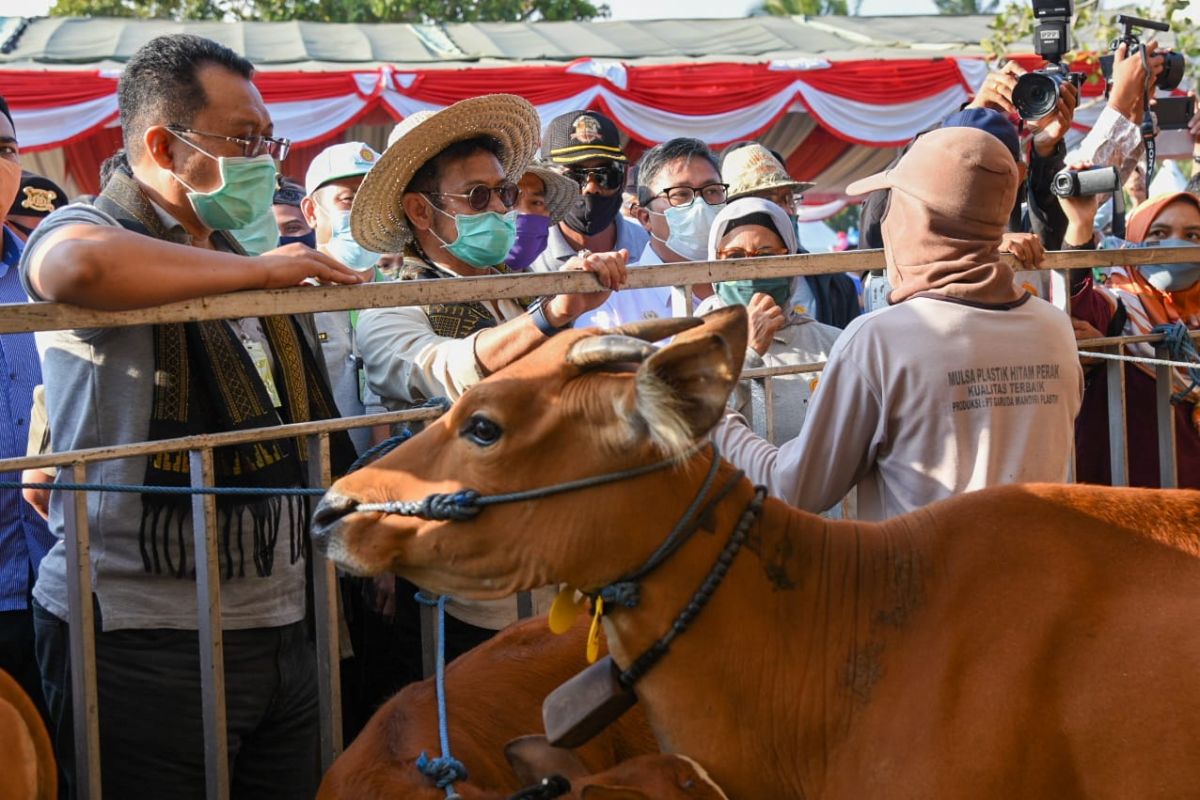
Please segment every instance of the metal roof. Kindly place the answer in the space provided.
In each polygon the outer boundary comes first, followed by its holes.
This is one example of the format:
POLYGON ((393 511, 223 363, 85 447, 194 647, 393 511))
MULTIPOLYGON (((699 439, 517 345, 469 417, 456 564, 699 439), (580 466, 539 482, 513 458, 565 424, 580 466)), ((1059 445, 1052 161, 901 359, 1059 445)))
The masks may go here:
POLYGON ((989 16, 945 17, 755 17, 736 19, 506 23, 398 24, 339 24, 304 22, 185 22, 107 18, 0 18, 0 64, 15 66, 120 65, 149 39, 162 34, 186 32, 209 37, 230 47, 260 66, 295 69, 380 64, 427 66, 469 63, 562 62, 584 57, 609 58, 626 61, 759 60, 820 57, 826 59, 927 57, 934 51, 979 55, 979 41, 988 34, 989 16))

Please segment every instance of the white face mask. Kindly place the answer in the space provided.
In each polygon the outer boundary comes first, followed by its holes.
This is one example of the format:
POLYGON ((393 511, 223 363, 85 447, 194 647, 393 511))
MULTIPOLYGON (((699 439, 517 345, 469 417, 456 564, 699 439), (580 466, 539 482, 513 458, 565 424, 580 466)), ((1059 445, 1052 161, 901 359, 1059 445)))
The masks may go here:
POLYGON ((726 204, 710 205, 697 195, 691 204, 685 207, 668 207, 664 213, 647 209, 649 213, 662 216, 666 219, 669 230, 668 236, 665 240, 651 234, 656 240, 661 242, 674 252, 690 261, 701 261, 706 260, 709 235, 714 221, 726 204))

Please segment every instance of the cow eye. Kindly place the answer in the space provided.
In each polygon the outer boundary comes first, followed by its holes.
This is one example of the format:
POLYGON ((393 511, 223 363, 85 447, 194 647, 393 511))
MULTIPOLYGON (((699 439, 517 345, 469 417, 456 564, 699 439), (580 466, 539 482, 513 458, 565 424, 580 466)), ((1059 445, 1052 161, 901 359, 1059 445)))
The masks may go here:
POLYGON ((469 439, 477 445, 487 447, 498 441, 503 431, 498 424, 484 416, 476 414, 468 420, 461 431, 462 435, 469 439))

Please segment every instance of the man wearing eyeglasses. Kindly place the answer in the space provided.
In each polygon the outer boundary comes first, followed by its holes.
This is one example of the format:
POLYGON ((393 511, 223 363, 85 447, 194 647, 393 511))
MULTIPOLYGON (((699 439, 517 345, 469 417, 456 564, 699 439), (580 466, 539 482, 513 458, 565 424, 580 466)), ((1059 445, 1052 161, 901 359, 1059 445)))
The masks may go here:
MULTIPOLYGON (((95 205, 73 204, 50 214, 30 237, 20 266, 24 286, 32 297, 109 310, 135 309, 243 289, 295 286, 309 279, 346 284, 360 283, 358 274, 328 256, 296 243, 276 249, 279 234, 272 208, 279 159, 285 157, 289 142, 274 137, 269 113, 252 81, 252 64, 227 48, 194 35, 153 38, 128 60, 117 90, 127 161, 117 163, 95 205)), ((38 336, 54 452, 315 421, 338 416, 310 315, 47 332, 38 336)), ((156 492, 87 495, 94 593, 97 631, 95 638, 103 792, 106 797, 203 797, 205 778, 190 495, 156 492)), ((303 798, 316 794, 313 760, 319 730, 315 662, 304 626, 306 510, 299 498, 266 494, 223 496, 217 499, 230 777, 233 798, 303 798)), ((42 562, 33 592, 37 653, 68 796, 75 794, 70 670, 69 646, 64 510, 75 496, 56 491, 50 505, 50 529, 58 540, 42 562)), ((272 490, 301 486, 307 481, 308 453, 290 437, 253 446, 228 446, 214 450, 215 485, 272 490)), ((187 457, 163 450, 148 456, 93 464, 86 477, 101 484, 187 487, 191 476, 187 457)), ((332 439, 334 474, 347 469, 355 454, 347 436, 332 439)))
POLYGON ((565 218, 550 230, 546 249, 530 268, 536 271, 556 271, 580 252, 611 252, 624 249, 634 258, 641 253, 649 237, 639 225, 619 214, 627 179, 628 159, 622 147, 620 133, 613 121, 599 112, 580 110, 561 115, 552 120, 545 132, 542 145, 543 156, 579 185, 579 197, 565 218))

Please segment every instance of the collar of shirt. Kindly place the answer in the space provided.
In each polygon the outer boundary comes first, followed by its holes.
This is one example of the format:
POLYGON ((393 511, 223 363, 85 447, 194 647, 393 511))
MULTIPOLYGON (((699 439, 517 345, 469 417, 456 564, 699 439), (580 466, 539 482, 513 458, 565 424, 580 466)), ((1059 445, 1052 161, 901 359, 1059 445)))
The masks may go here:
POLYGON ((2 257, 0 257, 0 277, 7 275, 9 269, 16 266, 20 260, 24 246, 20 239, 9 229, 5 226, 0 226, 2 233, 2 257))
POLYGON ((170 236, 177 243, 189 245, 193 244, 192 237, 175 217, 151 199, 150 203, 152 207, 170 236))

